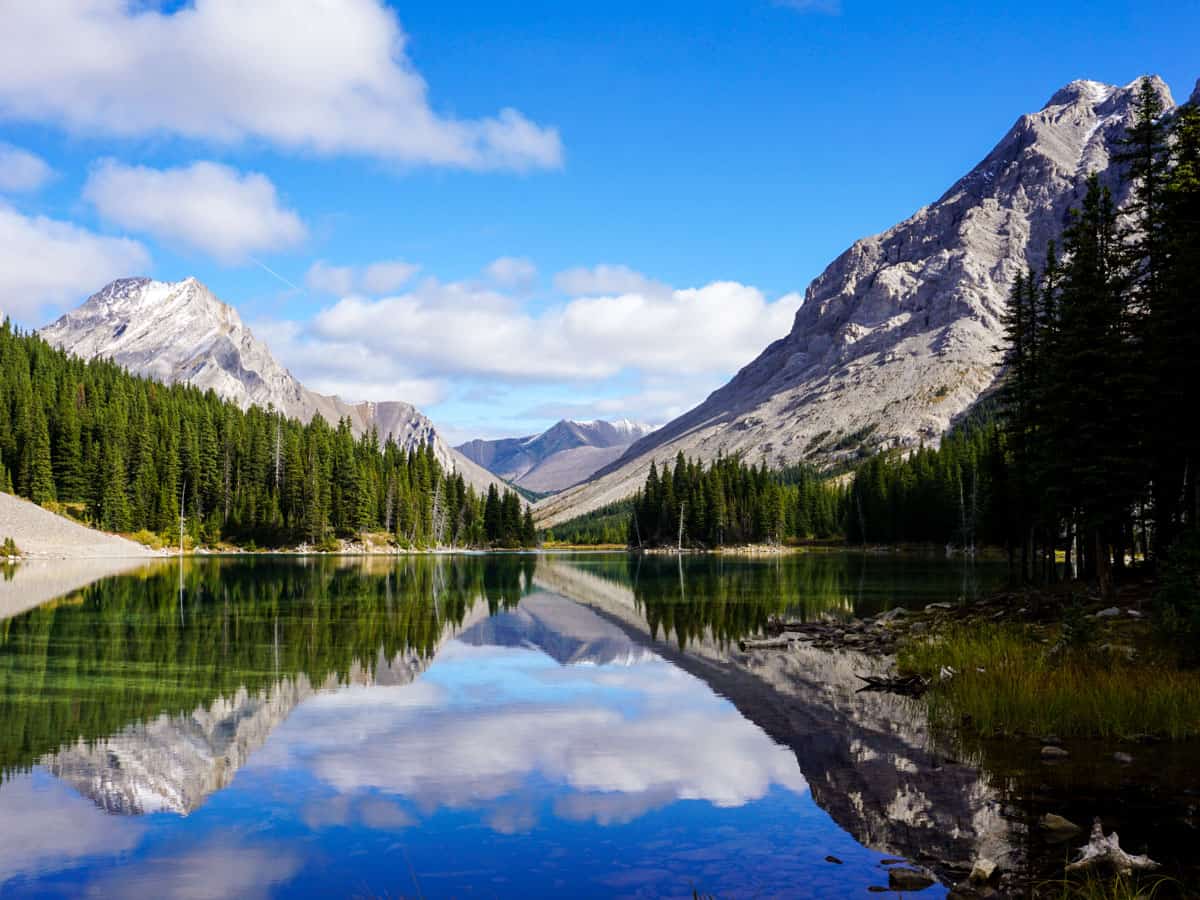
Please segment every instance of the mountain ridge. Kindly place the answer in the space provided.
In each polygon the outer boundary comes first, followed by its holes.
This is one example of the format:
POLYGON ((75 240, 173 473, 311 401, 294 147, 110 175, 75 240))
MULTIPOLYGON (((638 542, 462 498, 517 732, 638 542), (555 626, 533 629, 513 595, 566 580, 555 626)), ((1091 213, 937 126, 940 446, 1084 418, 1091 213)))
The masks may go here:
MULTIPOLYGON (((534 510, 544 528, 627 497, 640 486, 652 461, 665 462, 679 453, 706 461, 731 452, 779 466, 803 461, 827 465, 884 448, 932 444, 995 381, 1006 296, 1017 273, 1042 262, 1047 242, 1058 235, 1070 209, 1080 201, 1087 174, 1094 171, 1124 199, 1111 154, 1130 121, 1139 80, 1123 87, 1076 79, 1055 92, 1040 110, 1020 116, 983 160, 934 201, 882 233, 857 240, 810 283, 790 330, 700 404, 636 443, 586 482, 540 502, 534 510)), ((1156 76, 1148 77, 1169 111, 1174 105, 1168 87, 1156 76)))
POLYGON ((115 280, 38 332, 48 343, 85 359, 104 357, 135 373, 165 383, 186 383, 213 391, 243 408, 272 405, 286 416, 308 422, 316 414, 335 425, 345 417, 357 436, 375 428, 381 441, 391 437, 406 450, 431 444, 436 458, 445 468, 461 473, 467 482, 480 491, 493 484, 503 488, 503 482, 458 453, 443 440, 431 421, 413 405, 402 401, 352 402, 310 390, 274 358, 268 345, 253 334, 232 306, 223 302, 194 276, 173 283, 137 276, 115 280))
POLYGON ((651 432, 652 427, 624 419, 613 422, 598 419, 585 422, 563 419, 540 434, 494 440, 478 439, 461 444, 454 448, 469 459, 507 481, 536 492, 554 492, 583 481, 596 470, 618 458, 630 444, 651 432))

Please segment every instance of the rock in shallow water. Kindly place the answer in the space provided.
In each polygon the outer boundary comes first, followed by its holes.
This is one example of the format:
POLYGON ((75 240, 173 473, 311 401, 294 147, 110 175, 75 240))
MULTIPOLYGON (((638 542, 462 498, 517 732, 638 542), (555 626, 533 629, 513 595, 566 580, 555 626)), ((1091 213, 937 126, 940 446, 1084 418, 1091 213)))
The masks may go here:
POLYGON ((992 860, 985 858, 980 858, 974 862, 969 877, 970 881, 977 884, 985 883, 990 880, 995 873, 998 865, 992 860))
POLYGON ((923 871, 911 868, 895 867, 888 870, 889 880, 889 888, 894 891, 921 891, 935 884, 935 879, 923 871))
POLYGON ((1068 836, 1082 831, 1081 827, 1062 816, 1052 813, 1046 813, 1039 821, 1040 826, 1043 830, 1057 835, 1068 836))

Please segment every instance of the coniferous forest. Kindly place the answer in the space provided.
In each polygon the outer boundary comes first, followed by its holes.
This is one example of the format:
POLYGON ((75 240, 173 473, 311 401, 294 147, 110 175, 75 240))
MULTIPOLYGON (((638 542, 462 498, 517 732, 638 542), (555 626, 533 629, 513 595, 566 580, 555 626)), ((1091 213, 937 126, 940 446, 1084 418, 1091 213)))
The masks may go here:
POLYGON ((628 542, 633 547, 662 546, 712 547, 729 544, 778 543, 794 539, 837 537, 841 530, 842 491, 825 483, 814 468, 802 466, 771 473, 764 463, 756 468, 735 457, 722 457, 707 468, 678 454, 673 470, 665 467, 661 475, 653 462, 644 487, 635 497, 628 523, 628 542))
MULTIPOLYGON (((559 529, 586 541, 622 539, 632 547, 725 545, 844 537, 850 543, 926 542, 1002 546, 1025 580, 1054 578, 1057 562, 1106 586, 1128 559, 1158 559, 1200 520, 1200 184, 1200 111, 1188 104, 1166 117, 1150 83, 1143 83, 1136 119, 1118 156, 1132 200, 1119 210, 1110 188, 1093 175, 1059 239, 1046 248, 1043 265, 1017 277, 1006 314, 1002 378, 996 392, 933 448, 882 451, 860 463, 845 487, 805 465, 774 472, 725 456, 707 467, 679 456, 672 467, 652 468, 641 492, 583 527, 559 529)), ((536 541, 532 515, 513 491, 476 496, 459 475, 444 471, 428 447, 410 451, 320 419, 304 424, 263 408, 240 409, 209 392, 136 378, 109 362, 76 360, 6 323, 0 331, 0 488, 74 513, 106 530, 177 538, 181 511, 191 540, 272 546, 318 544, 367 532, 389 532, 400 546, 530 546, 536 541)))
POLYGON ((356 438, 346 420, 334 427, 318 416, 307 424, 255 406, 245 411, 207 391, 135 377, 109 361, 82 361, 55 349, 36 336, 16 331, 7 320, 0 328, 0 489, 73 513, 102 529, 118 532, 149 532, 171 541, 178 540, 182 502, 185 533, 193 542, 211 544, 224 540, 250 546, 337 546, 334 539, 386 531, 402 547, 459 546, 530 546, 535 540, 532 517, 514 492, 491 489, 485 499, 477 496, 458 473, 446 473, 428 446, 409 451, 370 432, 356 438))
POLYGON ((1132 200, 1119 211, 1110 188, 1093 175, 1060 240, 1047 247, 1043 267, 1022 274, 1013 286, 1005 321, 1004 372, 993 417, 977 417, 947 437, 938 451, 920 450, 906 459, 876 457, 857 471, 848 504, 847 535, 868 540, 937 540, 1004 545, 1024 581, 1044 581, 1057 577, 1056 561, 1109 590, 1113 573, 1130 559, 1161 560, 1186 535, 1194 541, 1200 514, 1200 109, 1187 104, 1167 119, 1149 82, 1142 82, 1136 122, 1127 135, 1120 157, 1132 200))
POLYGON ((1044 265, 1017 277, 1006 314, 1003 368, 999 388, 934 448, 879 453, 859 465, 844 495, 801 466, 796 483, 730 458, 707 469, 679 458, 673 472, 652 469, 629 520, 630 545, 678 544, 691 545, 712 545, 843 535, 850 542, 925 542, 1003 546, 1023 580, 1052 580, 1064 558, 1067 570, 1110 587, 1113 572, 1131 559, 1162 560, 1182 535, 1194 536, 1200 517, 1200 110, 1189 103, 1167 118, 1150 82, 1142 82, 1136 119, 1118 157, 1132 200, 1119 211, 1110 188, 1093 175, 1060 238, 1046 248, 1044 265))

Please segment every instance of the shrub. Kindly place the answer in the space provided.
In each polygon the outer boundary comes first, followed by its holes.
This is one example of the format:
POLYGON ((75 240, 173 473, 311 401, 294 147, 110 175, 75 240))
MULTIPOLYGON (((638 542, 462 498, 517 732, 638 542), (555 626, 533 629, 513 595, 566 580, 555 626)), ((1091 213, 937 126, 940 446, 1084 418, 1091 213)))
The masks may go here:
POLYGON ((21 555, 19 550, 13 538, 10 536, 5 538, 2 545, 0 545, 0 556, 7 558, 12 557, 17 557, 21 555))
POLYGON ((957 627, 933 639, 902 645, 898 661, 902 672, 929 675, 935 684, 926 696, 932 721, 939 726, 977 736, 1002 736, 1055 734, 1065 737, 1128 737, 1141 734, 1154 734, 1177 739, 1200 737, 1200 674, 1146 664, 1119 661, 1076 650, 1055 653, 1018 626, 957 627), (943 682, 938 677, 944 665, 958 673, 943 682))
POLYGON ((129 535, 130 539, 154 549, 161 549, 164 544, 162 536, 146 529, 143 529, 129 535))

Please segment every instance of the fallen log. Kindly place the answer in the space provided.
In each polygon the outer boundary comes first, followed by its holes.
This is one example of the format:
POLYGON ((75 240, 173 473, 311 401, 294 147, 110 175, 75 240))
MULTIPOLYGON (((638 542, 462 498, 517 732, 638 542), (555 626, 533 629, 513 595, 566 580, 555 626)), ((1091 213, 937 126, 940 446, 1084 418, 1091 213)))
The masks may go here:
POLYGON ((744 639, 739 642, 739 646, 742 651, 765 649, 786 649, 799 640, 799 638, 791 637, 779 637, 777 638, 755 639, 744 639))

